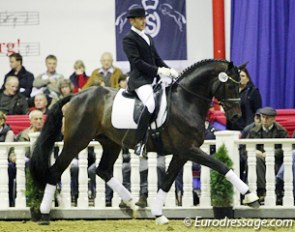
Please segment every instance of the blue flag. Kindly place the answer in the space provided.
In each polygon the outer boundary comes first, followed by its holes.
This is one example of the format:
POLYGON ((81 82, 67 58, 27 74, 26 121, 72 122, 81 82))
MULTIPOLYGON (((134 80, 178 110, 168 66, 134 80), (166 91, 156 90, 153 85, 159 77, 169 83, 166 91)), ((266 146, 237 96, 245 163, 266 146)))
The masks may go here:
POLYGON ((123 0, 116 0, 115 24, 116 30, 116 49, 117 61, 127 61, 127 58, 123 50, 123 36, 130 31, 131 26, 126 16, 127 16, 129 9, 136 7, 143 7, 149 15, 146 18, 146 25, 145 32, 153 37, 157 50, 162 59, 167 60, 187 60, 186 21, 186 0, 123 0))

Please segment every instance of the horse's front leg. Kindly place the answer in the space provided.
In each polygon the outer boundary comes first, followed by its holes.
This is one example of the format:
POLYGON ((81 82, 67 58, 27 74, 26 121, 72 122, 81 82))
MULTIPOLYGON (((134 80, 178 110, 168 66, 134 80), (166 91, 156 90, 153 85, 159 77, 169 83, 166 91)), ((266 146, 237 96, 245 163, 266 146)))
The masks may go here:
POLYGON ((200 148, 196 147, 192 147, 189 151, 184 154, 183 154, 187 159, 200 164, 208 167, 220 173, 220 174, 225 176, 228 181, 232 183, 235 188, 243 195, 245 195, 243 202, 245 205, 249 205, 251 207, 257 208, 259 207, 258 198, 256 194, 250 192, 248 185, 247 185, 230 169, 223 163, 220 161, 215 159, 211 156, 201 150, 200 148))
POLYGON ((165 202, 167 195, 167 194, 176 178, 179 172, 186 162, 188 160, 181 157, 174 155, 173 155, 172 159, 165 174, 163 183, 158 192, 151 206, 151 210, 152 214, 156 217, 156 224, 166 224, 170 221, 163 215, 162 209, 163 211, 163 206, 165 202))

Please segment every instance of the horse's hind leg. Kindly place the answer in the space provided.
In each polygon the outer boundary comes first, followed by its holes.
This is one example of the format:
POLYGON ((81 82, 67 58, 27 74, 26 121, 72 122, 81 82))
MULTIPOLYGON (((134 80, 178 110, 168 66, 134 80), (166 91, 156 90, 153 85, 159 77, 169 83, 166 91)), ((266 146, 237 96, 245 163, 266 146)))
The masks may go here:
POLYGON ((96 170, 97 175, 103 179, 107 184, 107 185, 113 189, 113 191, 117 192, 118 194, 128 207, 129 206, 133 211, 133 215, 135 218, 136 214, 137 209, 138 211, 138 206, 136 206, 132 199, 132 196, 130 192, 114 177, 113 176, 113 170, 114 164, 117 159, 121 149, 121 146, 120 146, 108 139, 104 137, 105 138, 100 138, 99 141, 101 144, 103 149, 103 153, 99 164, 96 170))
POLYGON ((49 224, 49 214, 56 187, 56 185, 60 180, 62 174, 69 165, 74 157, 83 149, 88 145, 90 141, 94 136, 94 131, 90 132, 88 128, 88 133, 85 133, 84 136, 81 136, 81 133, 72 133, 71 136, 65 136, 64 145, 61 154, 57 158, 54 163, 49 169, 49 174, 43 197, 42 202, 40 206, 40 210, 44 218, 39 224, 49 224))
POLYGON ((178 174, 181 169, 186 162, 188 160, 181 157, 174 155, 173 155, 172 159, 165 174, 163 183, 158 192, 155 199, 152 204, 151 209, 152 214, 156 217, 156 224, 166 224, 170 221, 163 215, 162 209, 166 199, 167 193, 170 189, 178 174))
POLYGON ((192 147, 189 151, 184 154, 184 155, 187 159, 200 164, 203 165, 207 166, 217 171, 221 174, 225 176, 228 181, 232 183, 241 194, 246 196, 243 202, 243 203, 248 205, 252 207, 259 207, 258 198, 256 194, 250 192, 248 186, 230 169, 223 163, 220 161, 215 159, 211 156, 204 152, 199 148, 195 147, 192 147))

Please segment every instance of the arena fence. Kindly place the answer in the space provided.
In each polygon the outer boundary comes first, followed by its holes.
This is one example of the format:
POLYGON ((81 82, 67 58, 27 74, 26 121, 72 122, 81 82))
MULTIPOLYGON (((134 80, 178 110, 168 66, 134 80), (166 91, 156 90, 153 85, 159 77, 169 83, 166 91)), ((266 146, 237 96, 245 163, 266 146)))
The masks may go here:
MULTIPOLYGON (((216 133, 216 140, 209 140, 204 142, 202 149, 209 154, 210 149, 210 145, 216 145, 217 148, 225 144, 234 163, 234 171, 239 174, 239 144, 246 144, 246 148, 248 153, 248 183, 251 191, 256 191, 256 159, 255 148, 256 144, 263 144, 266 152, 266 190, 265 205, 257 209, 252 209, 246 206, 241 205, 240 195, 235 189, 233 208, 234 208, 236 217, 292 218, 295 218, 294 210, 293 183, 293 178, 292 167, 293 163, 292 156, 292 145, 295 144, 295 139, 239 139, 239 133, 234 131, 222 131, 216 133), (284 164, 285 168, 284 179, 285 183, 284 187, 285 191, 282 206, 276 206, 274 162, 274 144, 282 144, 284 152, 284 164)), ((126 218, 130 218, 130 211, 118 208, 118 206, 121 200, 115 192, 112 201, 112 207, 105 207, 105 183, 98 177, 96 177, 96 198, 92 201, 89 200, 87 148, 79 153, 79 196, 75 207, 71 202, 71 186, 70 167, 63 173, 61 181, 61 191, 57 198, 60 206, 55 206, 53 201, 51 217, 58 219, 71 219, 82 218, 87 219, 126 218)), ((29 147, 33 148, 33 143, 39 134, 31 134, 31 143, 25 142, 1 143, 0 148, 0 219, 30 219, 30 214, 26 203, 25 188, 25 149, 29 147), (14 147, 16 155, 15 203, 15 207, 9 207, 8 188, 8 165, 7 158, 9 147, 14 147)), ((213 217, 210 194, 210 173, 209 168, 202 166, 201 171, 201 185, 200 204, 193 207, 192 166, 192 162, 187 162, 184 167, 183 182, 183 195, 182 206, 176 206, 175 193, 174 184, 169 193, 165 204, 164 211, 165 215, 171 218, 180 218, 201 216, 209 218, 213 217)), ((148 181, 149 196, 148 199, 149 206, 157 193, 157 157, 156 153, 148 153, 148 166, 149 170, 148 181)), ((131 159, 131 192, 136 201, 139 197, 140 182, 139 167, 139 158, 132 154, 131 159)), ((114 176, 122 182, 122 157, 121 153, 114 167, 114 176)), ((91 142, 88 146, 93 146, 96 154, 96 162, 99 163, 102 151, 101 145, 97 142, 91 142)), ((139 218, 153 218, 148 207, 139 211, 139 218)), ((166 168, 173 156, 166 156, 166 168)), ((55 145, 62 148, 63 142, 59 142, 55 145)), ((52 155, 52 162, 55 160, 52 155)))

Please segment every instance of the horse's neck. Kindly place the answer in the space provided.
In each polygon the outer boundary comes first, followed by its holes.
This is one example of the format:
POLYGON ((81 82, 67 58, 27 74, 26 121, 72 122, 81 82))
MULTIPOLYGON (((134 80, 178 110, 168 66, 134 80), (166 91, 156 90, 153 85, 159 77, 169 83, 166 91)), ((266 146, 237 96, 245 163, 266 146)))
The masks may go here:
POLYGON ((206 96, 202 95, 202 91, 196 95, 193 94, 182 88, 182 87, 178 86, 175 92, 174 90, 170 98, 168 92, 168 101, 171 101, 167 104, 172 108, 174 108, 174 112, 179 112, 175 115, 184 114, 185 118, 190 120, 193 121, 198 117, 205 120, 207 113, 211 103, 209 98, 206 98, 206 96))

